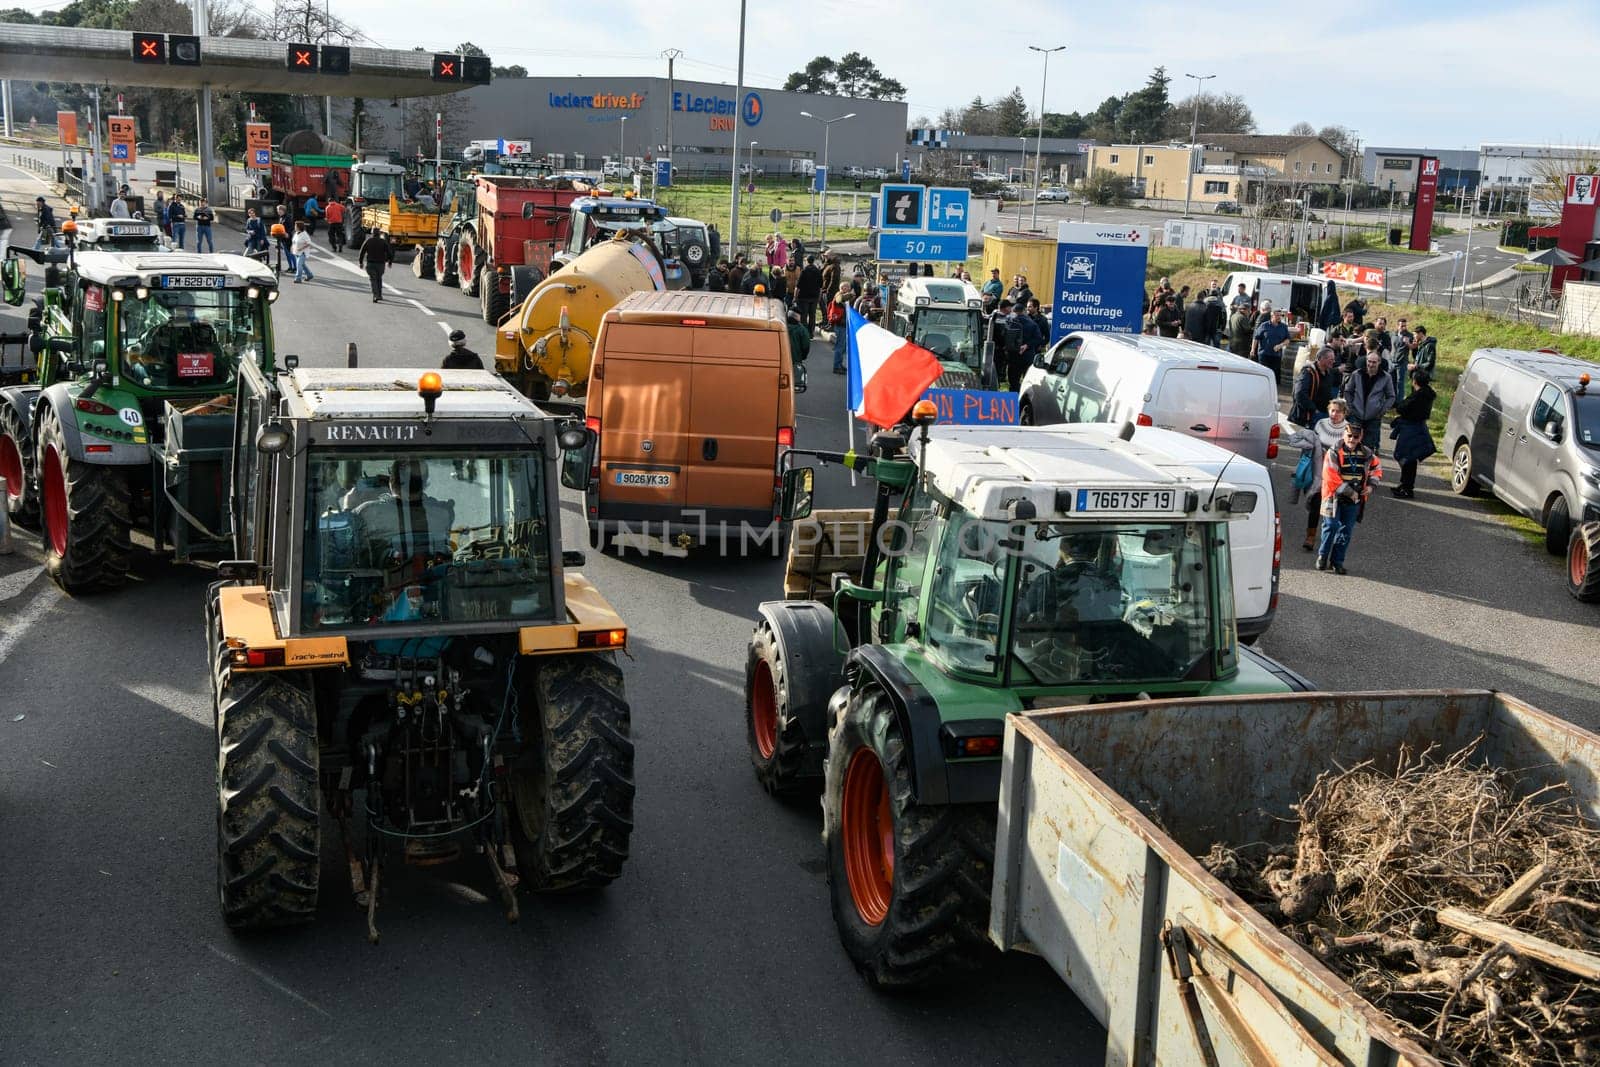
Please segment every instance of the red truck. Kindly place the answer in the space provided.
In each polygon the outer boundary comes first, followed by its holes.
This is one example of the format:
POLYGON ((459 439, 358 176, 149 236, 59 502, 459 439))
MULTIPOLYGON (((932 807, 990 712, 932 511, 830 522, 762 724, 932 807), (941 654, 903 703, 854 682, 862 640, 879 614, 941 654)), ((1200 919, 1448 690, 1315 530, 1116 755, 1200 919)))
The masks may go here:
POLYGON ((342 145, 325 139, 313 131, 303 130, 287 135, 271 153, 270 189, 263 192, 263 199, 284 203, 288 206, 291 218, 299 219, 304 202, 314 195, 320 204, 347 197, 351 190, 351 168, 355 158, 342 145))
POLYGON ((441 234, 434 252, 435 279, 441 284, 457 284, 466 295, 478 297, 483 320, 493 326, 551 270, 551 258, 563 246, 569 227, 569 205, 587 191, 570 187, 570 183, 507 175, 478 175, 473 178, 475 210, 458 211, 441 234))

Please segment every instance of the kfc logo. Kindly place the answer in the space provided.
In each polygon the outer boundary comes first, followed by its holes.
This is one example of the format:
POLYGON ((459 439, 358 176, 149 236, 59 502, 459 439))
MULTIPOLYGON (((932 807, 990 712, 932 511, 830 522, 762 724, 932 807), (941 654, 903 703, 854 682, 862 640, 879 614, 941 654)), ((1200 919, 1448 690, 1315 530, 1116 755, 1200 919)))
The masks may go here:
POLYGON ((1424 176, 1436 176, 1438 163, 1437 159, 1429 158, 1424 161, 1424 166, 1422 172, 1424 176))
POLYGON ((1582 205, 1594 205, 1597 201, 1597 191, 1600 191, 1600 177, 1592 174, 1573 174, 1568 176, 1568 190, 1567 203, 1582 205))

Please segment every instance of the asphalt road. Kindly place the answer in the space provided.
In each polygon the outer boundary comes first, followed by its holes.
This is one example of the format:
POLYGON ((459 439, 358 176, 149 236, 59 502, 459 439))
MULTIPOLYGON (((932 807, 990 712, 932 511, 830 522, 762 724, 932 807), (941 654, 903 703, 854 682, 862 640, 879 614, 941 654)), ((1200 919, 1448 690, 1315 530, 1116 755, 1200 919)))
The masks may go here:
MULTIPOLYGON (((395 866, 379 916, 385 940, 370 948, 336 856, 326 856, 318 924, 268 937, 235 938, 221 924, 214 897, 214 755, 200 625, 206 572, 142 554, 129 587, 115 594, 67 599, 39 573, 37 537, 21 531, 16 555, 0 558, 0 873, 0 1060, 10 1063, 177 1060, 426 1059, 598 1063, 1101 1062, 1101 1031, 1049 970, 1033 958, 1010 957, 951 990, 898 996, 876 995, 858 980, 837 943, 828 908, 815 803, 777 804, 761 792, 747 763, 741 705, 745 646, 757 602, 780 594, 781 566, 771 559, 591 557, 585 570, 629 622, 634 650, 624 664, 638 748, 637 830, 625 877, 601 895, 568 899, 524 898, 522 923, 506 925, 480 863, 425 870, 395 866)), ((1600 729, 1600 664, 1593 655, 1600 613, 1565 596, 1558 564, 1495 519, 1483 503, 1450 496, 1438 463, 1426 468, 1412 503, 1377 495, 1356 537, 1346 578, 1314 572, 1298 546, 1304 511, 1286 504, 1282 608, 1261 647, 1329 689, 1501 687, 1591 729, 1600 729)), ((462 327, 480 353, 493 349, 475 301, 396 269, 386 303, 373 306, 351 258, 321 255, 313 284, 289 285, 274 310, 279 349, 313 365, 340 365, 352 339, 365 365, 436 366, 449 328, 462 327)), ((800 444, 838 448, 844 437, 842 386, 819 348, 809 391, 798 398, 800 444)), ((825 470, 818 497, 829 505, 865 501, 865 490, 825 470)), ((563 528, 569 546, 584 546, 575 499, 566 500, 563 528)), ((2 309, 0 329, 16 329, 17 313, 2 309)), ((1284 495, 1293 456, 1277 470, 1284 495)), ((10 204, 20 186, 0 180, 10 204)))

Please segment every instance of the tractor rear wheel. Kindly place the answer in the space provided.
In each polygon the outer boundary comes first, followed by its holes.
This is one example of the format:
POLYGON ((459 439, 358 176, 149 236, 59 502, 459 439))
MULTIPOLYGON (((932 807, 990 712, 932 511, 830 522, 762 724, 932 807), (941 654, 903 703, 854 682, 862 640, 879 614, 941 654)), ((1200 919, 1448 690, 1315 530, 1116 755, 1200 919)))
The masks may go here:
POLYGON ((796 720, 789 717, 789 683, 787 667, 771 624, 764 620, 756 627, 749 644, 746 675, 747 736, 751 760, 758 779, 766 790, 774 795, 793 793, 817 785, 815 779, 802 778, 805 747, 805 737, 796 720))
POLYGON ((457 280, 455 269, 455 251, 453 239, 441 238, 434 247, 434 279, 439 285, 446 286, 455 285, 457 280))
POLYGON ((497 327, 509 309, 509 294, 500 291, 498 274, 485 267, 479 282, 480 310, 484 321, 492 327, 497 327))
POLYGON ((468 297, 477 297, 479 293, 479 273, 482 257, 474 235, 471 230, 464 230, 459 236, 456 249, 455 275, 460 289, 468 297))
POLYGON ((40 416, 37 454, 47 574, 67 593, 116 588, 125 582, 131 553, 131 494, 126 472, 120 467, 83 463, 70 458, 63 429, 56 413, 46 406, 40 416))
POLYGON ((30 482, 34 448, 32 436, 24 426, 22 418, 8 406, 0 406, 0 478, 6 481, 6 493, 3 505, 12 521, 32 525, 38 518, 38 502, 31 490, 30 482))
POLYGON ((510 775, 514 823, 522 839, 516 844, 521 872, 533 889, 551 892, 601 888, 621 875, 633 826, 634 752, 622 674, 612 658, 594 652, 549 658, 538 663, 532 686, 525 686, 521 709, 524 737, 533 739, 510 775))
MULTIPOLYGON (((305 923, 315 919, 318 895, 320 834, 319 754, 314 706, 303 675, 274 672, 236 674, 222 667, 216 680, 214 712, 217 729, 217 881, 220 907, 227 926, 240 930, 305 923)), ((212 663, 221 663, 221 653, 214 651, 212 663)))
POLYGON ((419 246, 415 251, 410 265, 413 276, 421 281, 433 278, 435 269, 434 254, 434 249, 419 246))
POLYGON ((1567 554, 1567 585, 1570 595, 1581 602, 1592 603, 1600 602, 1600 521, 1590 521, 1577 526, 1571 534, 1567 554))
POLYGON ((854 693, 831 733, 823 801, 830 901, 841 941, 859 972, 875 987, 921 985, 956 970, 975 966, 994 953, 987 936, 996 816, 995 803, 919 807, 912 798, 910 755, 887 695, 873 686, 854 693))

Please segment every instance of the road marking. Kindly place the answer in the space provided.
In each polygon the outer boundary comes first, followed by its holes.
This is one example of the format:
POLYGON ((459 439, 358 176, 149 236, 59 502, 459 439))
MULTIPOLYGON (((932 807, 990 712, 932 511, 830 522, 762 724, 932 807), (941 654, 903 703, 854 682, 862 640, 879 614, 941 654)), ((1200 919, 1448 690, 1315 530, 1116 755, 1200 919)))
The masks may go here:
POLYGON ((440 321, 436 324, 448 335, 453 331, 451 326, 448 322, 440 321))
POLYGON ((61 600, 54 587, 47 586, 37 592, 27 605, 15 614, 6 625, 4 632, 0 632, 0 662, 4 662, 14 648, 33 626, 61 600))
POLYGON ((334 1017, 320 1006, 253 965, 247 963, 208 943, 205 947, 218 957, 248 972, 270 987, 309 1008, 330 1021, 334 1017))
POLYGON ((414 305, 425 314, 431 317, 435 316, 435 312, 414 298, 407 297, 408 302, 414 305))
POLYGON ((19 595, 43 574, 42 569, 29 569, 13 574, 0 576, 0 603, 9 600, 19 595))

